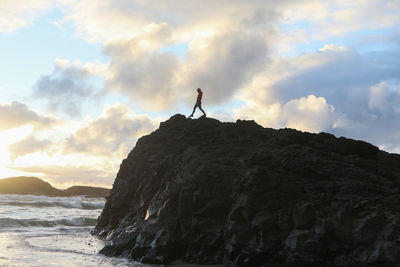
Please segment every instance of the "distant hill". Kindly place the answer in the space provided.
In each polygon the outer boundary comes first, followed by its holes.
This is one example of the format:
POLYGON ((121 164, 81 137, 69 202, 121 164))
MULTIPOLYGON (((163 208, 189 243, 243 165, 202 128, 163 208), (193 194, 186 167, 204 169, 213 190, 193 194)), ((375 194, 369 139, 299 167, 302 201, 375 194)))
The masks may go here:
POLYGON ((68 196, 85 195, 88 197, 104 197, 108 196, 110 189, 102 188, 98 187, 82 186, 73 186, 63 191, 64 196, 68 196))
POLYGON ((67 197, 72 196, 84 195, 88 197, 104 197, 108 196, 110 189, 102 188, 98 187, 82 186, 74 186, 69 188, 65 190, 62 190, 55 188, 47 182, 35 177, 12 177, 10 178, 0 179, 0 194, 36 195, 55 196, 63 196, 67 197))

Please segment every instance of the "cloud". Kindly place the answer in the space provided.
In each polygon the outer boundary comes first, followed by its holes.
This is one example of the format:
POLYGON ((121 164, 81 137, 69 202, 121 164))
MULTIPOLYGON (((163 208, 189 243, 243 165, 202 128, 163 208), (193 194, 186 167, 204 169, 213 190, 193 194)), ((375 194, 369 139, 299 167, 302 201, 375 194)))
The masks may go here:
POLYGON ((123 1, 107 0, 100 2, 93 0, 80 1, 78 0, 62 0, 58 2, 66 14, 67 16, 58 23, 73 23, 77 30, 77 35, 84 38, 90 42, 106 42, 123 38, 132 38, 139 32, 143 31, 144 27, 149 24, 149 21, 143 13, 145 11, 141 7, 140 1, 123 1))
POLYGON ((328 16, 321 25, 322 29, 331 30, 332 34, 341 34, 351 31, 363 29, 377 29, 385 27, 390 27, 396 25, 399 21, 400 5, 392 0, 378 1, 368 0, 370 1, 362 0, 357 0, 350 3, 344 2, 326 4, 330 10, 335 10, 328 15, 328 16))
POLYGON ((378 111, 382 114, 386 114, 390 112, 400 112, 400 106, 399 108, 400 100, 400 87, 396 90, 391 91, 389 84, 385 82, 381 82, 381 83, 371 86, 369 95, 369 99, 368 104, 370 109, 378 111))
POLYGON ((47 140, 39 140, 33 135, 29 135, 29 136, 19 141, 8 146, 8 149, 11 155, 11 159, 14 160, 18 157, 21 156, 32 153, 39 152, 44 152, 49 153, 49 148, 51 147, 52 143, 51 141, 47 140))
MULTIPOLYGON (((343 1, 257 1, 217 1, 204 5, 204 1, 193 1, 169 0, 155 5, 147 1, 138 1, 119 3, 106 1, 100 5, 94 1, 87 1, 84 5, 90 6, 92 12, 88 14, 71 11, 69 18, 79 27, 79 32, 91 40, 105 43, 105 53, 111 60, 106 87, 110 90, 129 97, 133 103, 141 105, 146 110, 165 110, 194 102, 194 89, 201 86, 204 90, 204 103, 214 105, 214 109, 226 101, 239 100, 243 106, 235 111, 235 116, 256 117, 266 125, 277 127, 293 127, 314 131, 328 130, 335 133, 366 139, 369 128, 376 123, 375 119, 394 116, 393 92, 393 87, 389 92, 371 88, 382 82, 397 84, 399 80, 400 65, 396 59, 400 56, 399 46, 377 50, 378 40, 369 40, 367 44, 359 44, 349 33, 358 32, 365 40, 375 33, 368 30, 385 29, 393 33, 392 27, 397 25, 400 18, 398 1, 357 0, 350 3, 343 1), (181 57, 165 51, 162 47, 181 44, 187 47, 181 57), (105 27, 94 27, 108 8, 112 11, 106 15, 114 16, 105 27), (314 51, 300 54, 295 49, 305 44, 301 51, 308 51, 315 46, 314 41, 323 42, 327 40, 327 44, 314 51), (353 47, 339 46, 331 40, 342 35, 341 43, 352 42, 353 47), (117 25, 130 25, 119 29, 117 25), (318 107, 317 112, 313 110, 314 106, 318 107), (289 52, 286 57, 282 51, 289 52)), ((368 140, 378 141, 378 133, 368 140)), ((387 120, 388 127, 393 121, 387 120)))
MULTIPOLYGON (((99 1, 58 0, 57 5, 66 16, 57 23, 70 23, 75 26, 78 36, 89 42, 97 42, 104 45, 104 54, 110 58, 110 65, 73 63, 58 59, 53 73, 41 76, 34 86, 34 96, 47 102, 51 111, 62 111, 73 117, 79 116, 87 101, 98 96, 99 91, 92 86, 92 80, 102 76, 108 91, 130 98, 132 104, 154 112, 194 104, 196 87, 202 87, 204 92, 204 104, 220 110, 219 117, 230 119, 232 114, 223 113, 222 107, 232 108, 232 99, 243 104, 233 112, 235 117, 253 119, 268 127, 291 127, 312 132, 327 131, 335 134, 369 141, 388 149, 400 151, 400 132, 397 106, 400 66, 397 59, 400 58, 399 44, 383 49, 372 40, 366 53, 365 44, 352 43, 353 47, 339 46, 332 41, 331 37, 342 36, 341 43, 350 42, 360 34, 368 38, 371 33, 365 30, 395 27, 399 21, 399 1, 356 0, 351 2, 341 1, 254 0, 250 1, 233 0, 205 1, 165 0, 155 4, 146 0, 124 1, 109 0, 99 1), (310 53, 315 40, 328 43, 310 53), (179 56, 168 50, 168 47, 179 47, 179 56), (298 51, 309 51, 300 55, 298 51), (306 44, 301 50, 294 50, 306 44), (358 31, 355 36, 348 35, 358 31)), ((47 129, 46 117, 26 107, 13 108, 0 106, 0 118, 4 118, 0 128, 7 129, 28 123, 37 125, 33 134, 11 146, 10 150, 16 158, 14 167, 56 177, 60 183, 68 181, 68 176, 85 181, 111 183, 121 160, 133 146, 138 137, 155 129, 158 119, 136 114, 123 104, 116 104, 105 108, 99 117, 84 121, 78 130, 65 129, 67 136, 55 141, 53 132, 39 131, 39 125, 47 129), (11 113, 15 109, 22 113, 11 113), (48 155, 50 150, 55 156, 48 155), (17 117, 11 120, 9 115, 17 117)), ((20 7, 15 6, 15 19, 0 20, 0 31, 11 31, 30 24, 44 6, 18 2, 20 7), (24 10, 33 10, 32 15, 27 15, 24 10)))
POLYGON ((106 43, 121 39, 130 39, 143 35, 151 24, 167 23, 172 29, 173 40, 177 43, 192 41, 203 32, 212 30, 218 34, 222 34, 230 30, 239 28, 239 23, 246 25, 249 31, 263 31, 267 28, 279 28, 279 49, 288 46, 296 46, 299 42, 304 44, 314 40, 327 40, 332 37, 366 29, 377 29, 396 26, 399 21, 399 15, 400 7, 397 0, 357 0, 349 2, 344 1, 296 0, 285 0, 277 2, 270 0, 235 1, 223 0, 205 4, 203 0, 193 0, 189 3, 181 0, 166 0, 155 5, 148 1, 137 0, 133 1, 125 1, 105 0, 100 2, 93 0, 80 1, 76 0, 63 0, 58 2, 66 14, 62 22, 66 23, 70 22, 74 24, 79 35, 91 42, 106 43))
POLYGON ((66 139, 63 145, 65 154, 74 153, 88 154, 93 156, 108 157, 116 157, 120 159, 125 156, 130 149, 134 146, 134 142, 141 136, 150 132, 156 128, 155 121, 146 115, 136 115, 125 105, 118 103, 112 106, 107 106, 103 109, 103 113, 96 119, 91 121, 84 127, 78 130, 72 135, 66 139))
POLYGON ((400 120, 398 114, 400 101, 399 80, 400 66, 395 59, 400 55, 400 51, 395 49, 370 52, 361 54, 354 49, 332 45, 326 45, 314 52, 291 57, 275 57, 273 62, 268 66, 266 71, 256 76, 248 87, 243 90, 240 99, 243 103, 242 107, 235 110, 235 116, 249 118, 253 117, 265 126, 272 127, 293 127, 298 129, 316 132, 321 131, 328 131, 336 135, 365 140, 388 150, 400 152, 400 120), (320 107, 316 113, 311 109, 300 109, 303 103, 309 108, 311 104, 320 107), (310 95, 321 96, 310 99, 310 95))
POLYGON ((97 71, 92 65, 82 67, 80 62, 78 61, 71 63, 67 60, 62 60, 58 59, 56 62, 55 67, 52 74, 48 75, 42 75, 33 87, 34 92, 33 95, 35 98, 47 100, 48 107, 50 111, 55 112, 60 110, 66 113, 72 117, 76 117, 81 115, 82 102, 90 98, 96 98, 96 89, 91 85, 90 80, 97 71))
POLYGON ((138 0, 136 1, 123 1, 107 0, 100 2, 93 0, 82 1, 72 0, 63 0, 61 2, 67 15, 63 22, 72 22, 77 28, 79 35, 92 42, 101 42, 106 43, 121 39, 129 39, 141 36, 146 33, 153 24, 166 23, 174 28, 174 35, 181 41, 188 38, 193 39, 193 34, 212 28, 215 29, 223 25, 232 25, 232 21, 251 20, 247 18, 249 13, 253 19, 253 14, 257 13, 258 20, 262 19, 261 13, 265 12, 270 15, 271 11, 283 6, 289 2, 295 4, 302 1, 280 1, 284 4, 277 3, 274 1, 266 1, 254 0, 249 2, 239 1, 229 1, 225 0, 205 4, 200 0, 194 0, 189 3, 181 0, 170 0, 161 2, 156 5, 147 1, 138 0), (187 32, 191 32, 191 37, 188 36, 187 32))
POLYGON ((48 9, 52 6, 52 0, 37 0, 33 1, 15 0, 2 0, 0 3, 0 32, 11 32, 17 29, 31 25, 34 19, 41 13, 48 9))
POLYGON ((168 52, 141 52, 135 39, 120 41, 106 46, 105 53, 111 57, 111 61, 109 70, 110 72, 108 80, 106 82, 106 87, 113 91, 118 92, 129 97, 136 103, 142 106, 155 110, 161 110, 172 106, 176 101, 175 96, 178 95, 174 86, 176 83, 175 79, 179 66, 178 59, 175 54, 168 52))
POLYGON ((97 166, 87 165, 68 165, 64 166, 58 165, 39 165, 35 166, 15 166, 10 168, 24 172, 29 173, 32 175, 43 177, 53 185, 63 187, 75 185, 86 185, 97 186, 110 187, 115 179, 116 173, 114 172, 110 172, 110 170, 106 168, 101 169, 97 166))
POLYGON ((322 49, 292 57, 276 57, 266 70, 255 77, 252 81, 242 92, 240 99, 245 103, 259 106, 270 105, 277 102, 286 103, 292 99, 296 99, 310 95, 316 95, 324 97, 326 101, 334 106, 336 111, 345 114, 352 121, 362 122, 369 119, 369 101, 370 87, 383 81, 388 80, 399 81, 398 74, 400 70, 400 64, 393 59, 400 56, 400 51, 385 51, 361 54, 351 48, 332 45, 325 45, 322 49))
MULTIPOLYGON (((53 130, 45 129, 45 131, 39 129, 22 139, 10 145, 9 150, 13 159, 34 153, 51 156, 54 159, 65 156, 71 157, 76 156, 82 156, 120 161, 133 147, 137 139, 143 135, 147 134, 154 130, 159 120, 153 119, 146 115, 138 115, 132 112, 130 108, 120 103, 112 105, 106 105, 99 117, 81 122, 81 126, 75 130, 70 129, 68 136, 59 136, 59 132, 68 132, 71 122, 67 121, 61 122, 58 128, 53 130)), ((27 162, 22 159, 19 159, 20 162, 27 162)))
POLYGON ((268 59, 269 44, 281 13, 279 9, 288 3, 296 3, 300 1, 286 1, 281 5, 271 1, 253 1, 249 3, 241 1, 220 1, 206 5, 201 1, 193 1, 189 4, 179 0, 168 1, 154 5, 144 1, 118 2, 105 0, 100 4, 96 1, 63 1, 67 15, 65 21, 73 22, 79 33, 90 41, 104 42, 104 52, 111 60, 106 78, 106 89, 127 96, 134 102, 147 110, 160 111, 173 108, 182 103, 193 105, 193 90, 199 87, 204 88, 207 103, 213 105, 229 101, 235 93, 257 73, 263 69, 268 59), (165 52, 164 47, 184 44, 187 48, 186 56, 180 57, 171 52, 165 52))
POLYGON ((54 125, 57 121, 56 119, 48 116, 42 115, 35 111, 30 108, 25 104, 14 101, 10 104, 8 103, 0 104, 0 130, 5 130, 19 127, 26 124, 31 124, 38 128, 45 128, 54 125))
POLYGON ((362 126, 350 130, 342 129, 341 134, 348 136, 352 136, 359 139, 364 139, 377 145, 381 148, 393 152, 400 153, 400 118, 399 116, 400 110, 399 106, 400 102, 400 86, 399 82, 393 84, 393 79, 392 84, 384 81, 373 85, 370 87, 368 99, 368 108, 364 110, 365 116, 364 120, 363 120, 358 123, 362 126))
POLYGON ((289 128, 293 128, 304 131, 313 132, 329 131, 337 127, 343 127, 348 125, 349 121, 344 114, 336 113, 333 105, 327 103, 323 97, 317 97, 314 95, 310 95, 297 99, 293 99, 283 104, 279 102, 263 106, 248 104, 239 108, 234 111, 236 119, 254 119, 265 127, 281 128, 285 127, 289 128))
MULTIPOLYGON (((282 47, 318 39, 327 39, 331 36, 369 27, 369 17, 375 22, 372 28, 387 27, 395 24, 398 20, 393 9, 398 7, 393 1, 386 2, 358 0, 351 4, 345 2, 297 1, 290 0, 282 1, 233 1, 222 0, 205 5, 204 1, 196 0, 187 3, 181 0, 169 0, 155 5, 147 1, 140 0, 127 2, 107 0, 100 2, 92 0, 85 1, 65 0, 60 3, 65 7, 65 20, 74 23, 80 35, 92 42, 103 42, 104 52, 111 60, 106 78, 106 89, 127 96, 135 103, 148 110, 159 111, 173 108, 182 103, 187 104, 193 101, 192 90, 198 87, 204 88, 207 104, 217 105, 230 100, 253 80, 257 74, 264 71, 263 75, 269 76, 269 62, 282 47), (179 57, 171 52, 165 52, 164 47, 184 44, 188 47, 183 57, 179 57), (308 32, 296 33, 299 28, 304 30, 303 24, 309 25, 308 32), (382 7, 372 15, 373 7, 382 7), (333 28, 338 24, 340 29, 333 28), (296 38, 303 35, 302 40, 296 38)), ((333 64, 348 57, 348 63, 354 63, 344 72, 343 83, 351 76, 347 70, 352 68, 356 64, 364 65, 363 58, 357 58, 357 52, 350 49, 329 45, 318 52, 324 55, 306 54, 299 58, 296 63, 298 68, 303 66, 303 60, 310 64, 324 64, 318 60, 327 60, 327 64, 333 64)), ((311 91, 294 94, 282 101, 305 96, 310 94, 321 95, 331 101, 325 93, 311 91)), ((280 68, 286 72, 295 65, 288 66, 282 59, 280 68)), ((325 87, 315 86, 321 90, 325 87)), ((323 73, 329 78, 329 73, 323 73)))
POLYGON ((317 97, 313 95, 308 95, 307 97, 303 97, 299 99, 289 100, 291 101, 287 102, 283 108, 283 116, 286 120, 286 127, 298 129, 305 131, 316 132, 320 132, 329 129, 333 128, 335 119, 334 107, 326 102, 326 100, 322 97, 317 97))
POLYGON ((280 45, 280 51, 293 51, 294 48, 312 44, 315 40, 325 42, 333 38, 342 37, 358 41, 364 35, 370 35, 371 31, 394 27, 400 22, 400 6, 397 0, 356 0, 354 1, 314 1, 298 3, 298 6, 287 5, 283 12, 282 20, 280 21, 282 28, 280 32, 280 37, 283 42, 280 45))
POLYGON ((79 123, 80 127, 70 128, 74 123, 70 121, 61 121, 56 129, 36 129, 31 134, 12 144, 8 148, 12 161, 8 167, 17 170, 40 176, 49 179, 54 179, 55 183, 77 183, 110 185, 117 172, 122 159, 126 157, 128 153, 134 146, 138 138, 153 131, 161 119, 153 119, 146 115, 139 115, 132 112, 130 108, 120 103, 112 105, 105 105, 103 111, 97 118, 89 119, 79 123), (66 134, 60 135, 60 132, 70 132, 66 134))
POLYGON ((233 31, 225 34, 213 36, 206 40, 204 44, 199 47, 194 43, 188 50, 187 60, 184 64, 186 80, 184 84, 187 89, 191 86, 204 87, 207 91, 207 100, 209 104, 219 104, 227 101, 245 84, 250 81, 253 77, 264 69, 268 59, 268 47, 267 40, 259 34, 240 31, 233 31))
MULTIPOLYGON (((268 46, 264 37, 258 34, 250 34, 240 31, 233 31, 222 35, 212 35, 205 39, 195 41, 190 44, 187 55, 184 59, 180 59, 172 53, 166 52, 147 51, 148 47, 142 48, 142 42, 146 43, 146 39, 133 39, 116 42, 106 46, 105 53, 111 57, 110 70, 110 76, 107 82, 107 87, 125 95, 130 96, 132 100, 151 110, 161 110, 170 108, 180 102, 192 103, 193 99, 193 90, 200 87, 205 89, 208 104, 216 104, 229 101, 238 90, 256 74, 263 69, 268 59, 268 46)), ((155 33, 152 38, 157 39, 155 33)))

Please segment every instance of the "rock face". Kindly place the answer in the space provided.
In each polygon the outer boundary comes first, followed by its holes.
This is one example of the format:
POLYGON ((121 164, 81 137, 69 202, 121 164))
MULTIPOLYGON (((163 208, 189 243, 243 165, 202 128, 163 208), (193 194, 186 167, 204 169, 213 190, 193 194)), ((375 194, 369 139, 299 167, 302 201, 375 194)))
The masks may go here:
POLYGON ((222 123, 214 119, 202 118, 195 120, 187 119, 181 115, 176 115, 161 124, 160 128, 150 135, 142 137, 122 164, 94 233, 112 242, 100 252, 110 256, 125 256, 141 262, 164 264, 180 258, 189 263, 211 264, 222 264, 230 266, 400 266, 400 156, 381 151, 376 147, 365 142, 335 137, 327 133, 311 134, 289 129, 276 130, 264 128, 252 121, 238 121, 234 123, 222 123))

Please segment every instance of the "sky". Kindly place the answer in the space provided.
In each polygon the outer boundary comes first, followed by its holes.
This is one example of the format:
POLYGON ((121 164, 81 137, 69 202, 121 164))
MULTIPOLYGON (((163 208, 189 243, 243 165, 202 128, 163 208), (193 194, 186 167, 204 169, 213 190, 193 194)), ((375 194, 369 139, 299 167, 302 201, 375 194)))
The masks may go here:
POLYGON ((62 189, 77 184, 111 187, 121 163, 140 137, 157 129, 160 122, 177 113, 189 115, 196 100, 198 86, 204 90, 202 105, 208 116, 224 121, 243 119, 254 120, 263 126, 277 129, 286 127, 315 133, 326 132, 350 138, 364 140, 392 153, 400 153, 400 0, 356 0, 352 1, 292 0, 273 1, 269 0, 165 0, 161 1, 139 0, 37 0, 33 1, 1 0, 0 8, 0 178, 23 175, 39 177, 62 189))

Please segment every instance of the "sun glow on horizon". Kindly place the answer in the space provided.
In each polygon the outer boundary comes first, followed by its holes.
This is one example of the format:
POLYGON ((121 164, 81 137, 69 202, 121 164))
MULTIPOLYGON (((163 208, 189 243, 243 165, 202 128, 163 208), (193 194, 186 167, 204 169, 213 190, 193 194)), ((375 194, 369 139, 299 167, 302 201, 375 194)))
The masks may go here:
POLYGON ((3 0, 5 8, 0 8, 0 49, 3 53, 0 68, 0 177, 21 176, 35 176, 48 181, 55 186, 100 184, 111 185, 121 163, 140 137, 155 130, 160 123, 176 113, 189 114, 194 104, 195 88, 204 88, 203 103, 208 116, 223 120, 247 119, 272 128, 290 127, 311 132, 326 131, 338 136, 364 140, 394 152, 400 151, 400 116, 399 64, 397 60, 400 49, 398 34, 400 4, 399 0, 379 1, 318 1, 202 1, 194 0, 184 4, 178 1, 162 1, 155 5, 146 0, 118 1, 113 0, 95 1, 55 0, 23 1, 3 0))
POLYGON ((11 155, 9 151, 8 146, 28 136, 33 130, 33 126, 27 125, 13 129, 0 131, 0 174, 2 178, 14 176, 18 176, 28 174, 21 171, 10 169, 9 167, 12 163, 11 155))

